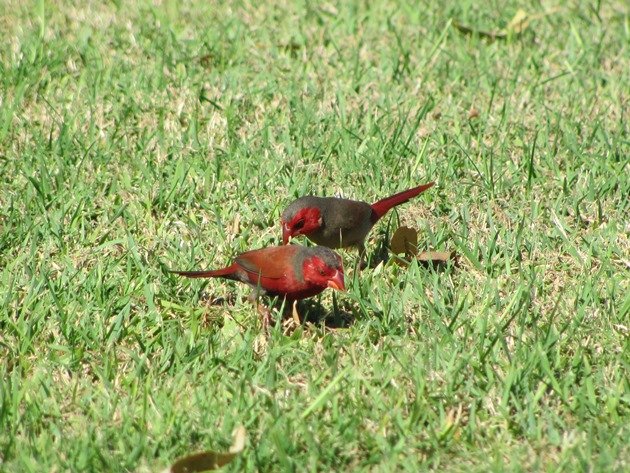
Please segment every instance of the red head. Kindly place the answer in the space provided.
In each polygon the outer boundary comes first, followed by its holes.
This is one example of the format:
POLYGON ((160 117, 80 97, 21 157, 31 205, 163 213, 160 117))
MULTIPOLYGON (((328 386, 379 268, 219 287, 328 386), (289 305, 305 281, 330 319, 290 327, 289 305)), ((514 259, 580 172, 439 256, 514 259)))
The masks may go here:
POLYGON ((302 266, 303 279, 316 286, 327 287, 341 291, 345 290, 344 275, 342 261, 340 256, 328 248, 317 246, 319 247, 305 248, 308 254, 303 261, 302 266))
POLYGON ((307 235, 319 229, 323 223, 322 213, 317 201, 317 197, 309 197, 301 197, 289 205, 282 215, 281 219, 283 239, 283 244, 288 244, 289 238, 301 235, 307 235))

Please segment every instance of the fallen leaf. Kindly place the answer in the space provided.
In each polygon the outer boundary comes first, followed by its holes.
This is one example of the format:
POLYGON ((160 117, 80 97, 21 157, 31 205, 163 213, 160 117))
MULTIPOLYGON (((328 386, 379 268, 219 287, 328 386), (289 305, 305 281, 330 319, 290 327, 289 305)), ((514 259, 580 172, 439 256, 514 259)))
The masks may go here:
POLYGON ((417 246, 418 238, 417 231, 411 227, 402 226, 395 231, 390 242, 390 248, 393 254, 403 254, 411 256, 418 254, 417 246))
POLYGON ((215 470, 229 463, 238 455, 243 451, 246 439, 246 432, 244 426, 240 425, 235 428, 233 435, 233 442, 228 452, 219 452, 207 451, 198 453, 183 457, 177 460, 171 467, 166 469, 163 473, 191 473, 215 470))
POLYGON ((418 236, 417 231, 413 228, 403 226, 398 228, 394 233, 390 242, 390 249, 393 254, 393 261, 399 265, 404 267, 408 266, 413 258, 417 259, 419 263, 425 266, 438 266, 446 264, 449 261, 457 262, 456 255, 454 252, 431 251, 419 252, 417 246, 418 236))
POLYGON ((410 260, 418 253, 417 244, 418 237, 417 232, 418 231, 413 228, 402 226, 395 231, 390 242, 390 250, 394 255, 393 259, 395 263, 401 266, 408 266, 410 260), (404 254, 403 258, 398 255, 404 254))
POLYGON ((471 107, 468 113, 468 119, 471 120, 479 117, 479 112, 476 108, 472 107, 471 107))
POLYGON ((453 252, 428 251, 417 254, 417 259, 420 263, 426 266, 437 266, 446 264, 449 260, 456 261, 456 254, 453 252))

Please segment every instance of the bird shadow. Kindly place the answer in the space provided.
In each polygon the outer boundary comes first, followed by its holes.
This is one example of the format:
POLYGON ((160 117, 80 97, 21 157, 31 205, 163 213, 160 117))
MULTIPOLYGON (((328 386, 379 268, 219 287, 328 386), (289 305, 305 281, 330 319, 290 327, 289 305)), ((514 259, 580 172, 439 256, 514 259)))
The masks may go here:
POLYGON ((301 324, 311 324, 321 326, 330 329, 339 329, 348 328, 354 324, 356 320, 355 315, 336 307, 331 310, 326 309, 318 300, 302 300, 298 305, 298 314, 301 324))
POLYGON ((236 296, 232 294, 228 294, 227 296, 217 296, 208 292, 204 290, 200 290, 198 294, 199 300, 202 303, 208 306, 212 306, 216 307, 223 306, 234 306, 236 301, 236 296))
MULTIPOLYGON (((356 318, 354 314, 336 307, 330 310, 325 307, 318 301, 311 299, 307 299, 298 302, 297 309, 297 315, 301 325, 305 325, 310 324, 330 329, 339 329, 348 328, 354 324, 356 318)), ((237 302, 237 297, 232 294, 225 296, 217 296, 204 291, 200 291, 198 300, 208 306, 217 307, 234 307, 237 302)), ((260 302, 275 311, 275 317, 281 317, 284 322, 292 318, 292 307, 285 304, 283 306, 283 301, 270 298, 265 298, 266 300, 260 302)), ((247 298, 243 298, 242 303, 252 302, 247 298)))

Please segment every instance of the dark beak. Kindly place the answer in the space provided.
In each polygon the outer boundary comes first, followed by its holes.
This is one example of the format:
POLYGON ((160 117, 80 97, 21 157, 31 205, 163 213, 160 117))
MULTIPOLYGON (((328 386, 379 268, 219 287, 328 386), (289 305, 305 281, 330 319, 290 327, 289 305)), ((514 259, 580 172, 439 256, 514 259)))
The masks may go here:
POLYGON ((337 270, 333 276, 328 280, 327 285, 329 287, 333 289, 341 291, 345 291, 344 275, 342 271, 337 270))
POLYGON ((282 235, 283 245, 284 245, 288 244, 290 240, 291 234, 289 226, 286 223, 282 225, 282 235))

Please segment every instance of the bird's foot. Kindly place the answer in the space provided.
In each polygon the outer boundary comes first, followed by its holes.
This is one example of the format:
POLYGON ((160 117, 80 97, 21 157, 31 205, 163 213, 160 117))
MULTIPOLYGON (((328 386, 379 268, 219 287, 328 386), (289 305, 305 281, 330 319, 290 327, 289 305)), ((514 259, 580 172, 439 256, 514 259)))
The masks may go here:
POLYGON ((367 254, 364 244, 362 244, 358 246, 359 259, 358 271, 363 270, 367 268, 368 267, 367 254))
POLYGON ((271 313, 270 309, 260 304, 257 304, 257 311, 261 318, 262 328, 264 332, 268 334, 270 329, 271 321, 271 313))

